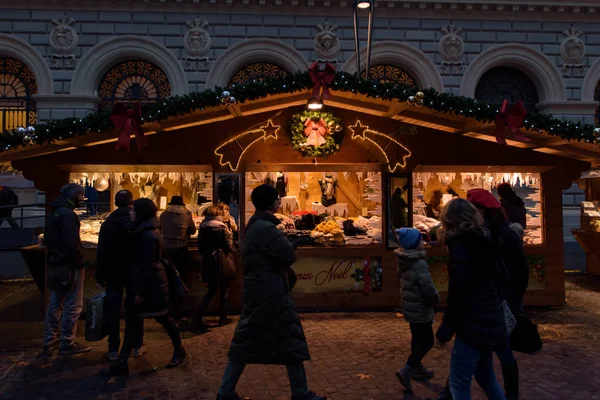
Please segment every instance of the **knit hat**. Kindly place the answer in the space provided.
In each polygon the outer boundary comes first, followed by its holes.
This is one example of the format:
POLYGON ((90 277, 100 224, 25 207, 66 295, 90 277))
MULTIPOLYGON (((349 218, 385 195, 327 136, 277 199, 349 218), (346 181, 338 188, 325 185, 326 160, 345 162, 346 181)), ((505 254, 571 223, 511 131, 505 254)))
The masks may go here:
POLYGON ((467 192, 467 198, 471 203, 477 207, 481 208, 492 209, 500 209, 501 205, 499 201, 495 198, 493 194, 483 189, 472 189, 467 192))
POLYGON ((142 198, 134 201, 133 206, 136 218, 135 221, 136 225, 140 224, 155 217, 157 213, 157 208, 155 204, 152 200, 146 198, 142 198))
POLYGON ((252 192, 251 196, 251 200, 256 210, 261 211, 265 211, 270 209, 273 204, 279 197, 279 193, 276 188, 272 186, 267 184, 263 184, 255 188, 252 192))
POLYGON ((509 183, 503 183, 499 185, 498 184, 497 191, 499 196, 503 198, 509 198, 516 194, 509 183))
POLYGON ((68 183, 70 184, 63 185, 60 189, 60 194, 67 198, 72 199, 79 197, 84 195, 85 191, 84 187, 78 184, 72 183, 68 183))
POLYGON ((414 228, 400 228, 395 231, 399 242, 402 248, 406 250, 416 249, 420 243, 422 239, 422 235, 421 235, 420 231, 414 228))

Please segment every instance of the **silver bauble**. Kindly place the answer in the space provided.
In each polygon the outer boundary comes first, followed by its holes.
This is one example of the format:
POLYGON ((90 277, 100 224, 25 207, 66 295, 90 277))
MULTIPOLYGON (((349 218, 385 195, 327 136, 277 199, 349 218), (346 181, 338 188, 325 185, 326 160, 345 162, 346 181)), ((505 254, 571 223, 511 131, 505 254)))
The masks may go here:
POLYGON ((93 185, 96 190, 100 192, 105 191, 109 186, 108 180, 104 178, 100 178, 95 180, 93 185))

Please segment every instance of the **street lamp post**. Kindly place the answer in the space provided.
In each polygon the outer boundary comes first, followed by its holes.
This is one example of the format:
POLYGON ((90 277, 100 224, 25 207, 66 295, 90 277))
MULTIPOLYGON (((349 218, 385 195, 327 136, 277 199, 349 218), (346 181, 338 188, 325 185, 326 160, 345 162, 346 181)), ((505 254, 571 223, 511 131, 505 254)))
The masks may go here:
POLYGON ((358 17, 358 9, 368 9, 369 13, 368 17, 367 42, 366 62, 365 75, 365 79, 368 79, 370 64, 372 33, 374 14, 374 4, 375 0, 355 0, 353 8, 354 24, 354 35, 356 56, 357 68, 357 72, 360 77, 361 70, 360 55, 358 17))

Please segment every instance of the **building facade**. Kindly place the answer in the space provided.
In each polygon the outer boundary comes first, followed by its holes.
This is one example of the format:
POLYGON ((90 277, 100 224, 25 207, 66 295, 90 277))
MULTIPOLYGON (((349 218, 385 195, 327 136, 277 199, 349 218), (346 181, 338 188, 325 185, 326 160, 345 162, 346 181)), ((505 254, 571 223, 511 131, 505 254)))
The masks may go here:
MULTIPOLYGON (((5 2, 0 11, 0 91, 1 130, 7 130, 41 121, 82 116, 99 109, 110 109, 115 102, 152 102, 165 97, 231 85, 265 77, 304 71, 316 60, 330 61, 338 71, 357 72, 351 0, 147 0, 90 2, 69 1, 58 3, 30 0, 9 5, 5 2)), ((492 104, 522 100, 530 112, 546 113, 592 124, 597 113, 600 94, 600 7, 595 0, 526 2, 519 0, 437 1, 376 0, 370 74, 373 79, 389 80, 476 98, 492 104)), ((359 12, 361 19, 360 34, 363 69, 366 43, 366 16, 359 12)))

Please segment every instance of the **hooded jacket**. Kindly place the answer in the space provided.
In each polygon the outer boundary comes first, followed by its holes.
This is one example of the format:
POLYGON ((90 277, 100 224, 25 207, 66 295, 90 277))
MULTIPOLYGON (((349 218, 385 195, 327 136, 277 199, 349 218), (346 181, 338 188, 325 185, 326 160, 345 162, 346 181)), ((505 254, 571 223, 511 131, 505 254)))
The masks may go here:
POLYGON ((62 195, 54 200, 51 204, 51 212, 47 215, 44 239, 45 246, 47 247, 47 265, 49 268, 69 265, 76 269, 83 268, 82 246, 80 236, 80 222, 74 211, 76 207, 75 203, 66 197, 62 195))
POLYGON ((434 285, 427 263, 424 259, 427 253, 423 250, 408 250, 396 249, 395 253, 398 265, 398 270, 402 283, 402 305, 404 316, 408 322, 415 323, 424 323, 433 322, 434 318, 434 306, 438 304, 440 300, 439 294, 434 285))
POLYGON ((131 237, 131 244, 132 260, 131 267, 133 290, 136 296, 142 297, 142 303, 134 305, 137 315, 142 318, 162 316, 168 313, 169 295, 168 278, 162 260, 163 249, 159 229, 159 222, 156 217, 143 222, 135 228, 131 237))
POLYGON ((161 214, 160 219, 161 229, 164 248, 174 249, 186 247, 188 243, 188 238, 196 232, 196 227, 193 221, 191 212, 184 206, 180 205, 171 205, 161 214))
POLYGON ((510 223, 517 223, 521 225, 524 230, 527 224, 527 212, 523 200, 515 194, 516 195, 506 198, 501 198, 501 204, 507 216, 510 223))
POLYGON ((509 225, 502 225, 491 232, 493 240, 500 246, 501 256, 507 269, 510 281, 510 285, 518 302, 516 309, 520 309, 520 304, 528 286, 530 272, 528 262, 523 248, 522 229, 520 224, 511 224, 509 225))
POLYGON ((219 279, 220 275, 219 267, 216 262, 215 258, 213 254, 216 250, 221 249, 225 254, 229 254, 232 249, 232 235, 228 228, 219 218, 207 217, 201 224, 198 237, 198 249, 203 259, 202 264, 202 280, 207 283, 219 279))
POLYGON ((294 365, 310 359, 307 343, 300 320, 290 294, 290 283, 289 279, 290 267, 296 260, 292 244, 276 226, 280 222, 274 215, 267 212, 256 212, 249 222, 243 246, 243 279, 242 312, 230 348, 228 356, 231 361, 244 364, 267 364, 294 365))
POLYGON ((505 345, 507 338, 507 333, 501 301, 501 294, 504 290, 507 283, 501 279, 503 264, 498 262, 499 257, 497 245, 487 237, 479 235, 473 232, 465 232, 447 240, 447 245, 450 253, 448 266, 449 280, 447 306, 442 322, 436 335, 441 342, 446 343, 455 335, 464 342, 477 349, 484 350, 495 350, 505 345))
POLYGON ((120 207, 113 212, 109 216, 102 224, 100 230, 97 251, 97 262, 95 276, 98 283, 105 284, 109 282, 116 285, 123 285, 128 280, 129 274, 130 249, 127 244, 132 230, 131 211, 130 207, 120 207))

